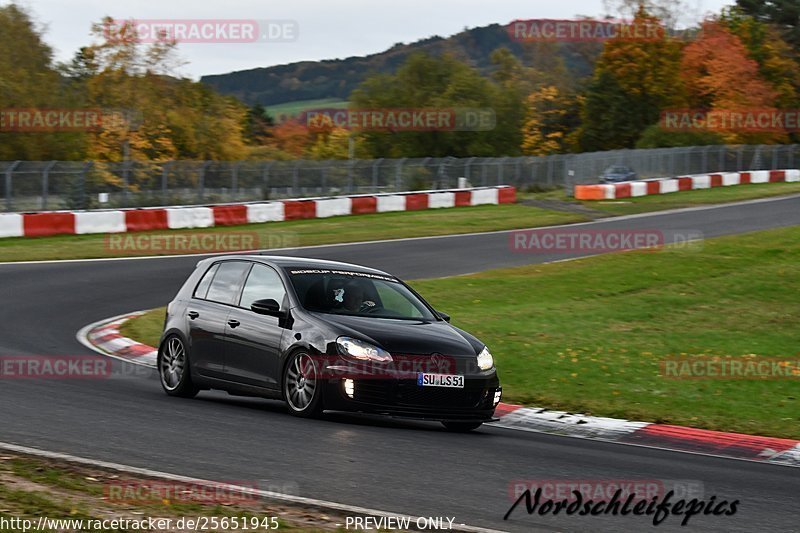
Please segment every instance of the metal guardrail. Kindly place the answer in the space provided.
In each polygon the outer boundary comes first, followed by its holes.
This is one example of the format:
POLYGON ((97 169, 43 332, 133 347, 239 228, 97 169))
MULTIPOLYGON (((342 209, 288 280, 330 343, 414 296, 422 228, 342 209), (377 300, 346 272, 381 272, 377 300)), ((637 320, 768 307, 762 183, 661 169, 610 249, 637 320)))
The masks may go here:
POLYGON ((611 165, 626 165, 643 178, 748 170, 768 170, 794 167, 800 163, 800 145, 744 145, 740 146, 709 146, 616 151, 535 157, 344 160, 248 161, 223 162, 217 161, 118 162, 12 161, 0 162, 0 175, 5 184, 0 189, 0 210, 11 211, 137 207, 255 201, 270 199, 447 188, 458 187, 458 178, 465 178, 474 186, 509 184, 524 190, 564 187, 571 191, 575 184, 596 183, 599 175, 611 165))

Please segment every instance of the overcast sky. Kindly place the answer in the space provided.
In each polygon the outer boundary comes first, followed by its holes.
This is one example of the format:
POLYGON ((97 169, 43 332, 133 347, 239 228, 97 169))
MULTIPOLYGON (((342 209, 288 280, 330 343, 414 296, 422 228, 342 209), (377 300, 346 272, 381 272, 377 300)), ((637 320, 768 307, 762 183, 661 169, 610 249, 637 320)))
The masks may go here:
MULTIPOLYGON (((433 35, 450 36, 464 29, 496 23, 505 24, 515 19, 570 18, 579 15, 594 17, 605 14, 603 0, 280 0, 225 0, 221 1, 199 0, 19 0, 45 29, 45 39, 54 48, 57 61, 69 60, 78 48, 91 42, 89 27, 107 15, 119 19, 245 19, 256 20, 285 19, 297 21, 300 35, 295 42, 232 44, 180 44, 179 56, 188 63, 177 73, 197 79, 199 76, 308 60, 334 59, 380 52, 399 42, 408 43, 433 35)), ((692 22, 705 13, 716 12, 734 0, 684 0, 689 6, 685 22, 692 22)), ((0 0, 4 6, 9 0, 0 0)))

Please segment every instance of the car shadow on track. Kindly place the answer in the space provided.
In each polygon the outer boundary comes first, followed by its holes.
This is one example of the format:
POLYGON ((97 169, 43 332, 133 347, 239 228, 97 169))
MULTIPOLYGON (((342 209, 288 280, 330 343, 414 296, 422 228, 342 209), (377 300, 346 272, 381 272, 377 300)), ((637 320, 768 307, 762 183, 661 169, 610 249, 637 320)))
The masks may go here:
MULTIPOLYGON (((192 401, 200 401, 273 414, 284 417, 288 420, 299 421, 310 424, 317 423, 337 424, 375 428, 386 428, 402 430, 411 430, 438 433, 450 433, 437 422, 431 422, 401 419, 360 413, 328 412, 316 419, 301 420, 288 414, 286 405, 282 401, 259 398, 237 397, 229 396, 224 393, 203 391, 192 401)), ((485 432, 479 429, 467 434, 471 436, 489 435, 485 432)))

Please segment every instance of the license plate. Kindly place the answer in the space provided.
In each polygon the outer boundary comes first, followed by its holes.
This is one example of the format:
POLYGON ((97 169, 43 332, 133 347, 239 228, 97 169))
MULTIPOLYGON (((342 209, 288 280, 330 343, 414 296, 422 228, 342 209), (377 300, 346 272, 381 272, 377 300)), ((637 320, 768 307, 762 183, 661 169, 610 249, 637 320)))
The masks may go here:
POLYGON ((417 382, 418 386, 427 387, 464 388, 464 375, 458 375, 434 374, 426 373, 418 373, 417 382))

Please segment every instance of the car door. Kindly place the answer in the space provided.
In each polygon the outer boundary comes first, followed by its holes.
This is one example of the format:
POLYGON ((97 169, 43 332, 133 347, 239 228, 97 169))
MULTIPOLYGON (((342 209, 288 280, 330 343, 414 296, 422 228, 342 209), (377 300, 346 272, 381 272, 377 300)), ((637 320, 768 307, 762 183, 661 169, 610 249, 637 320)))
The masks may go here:
POLYGON ((191 348, 192 365, 198 373, 204 376, 224 378, 225 329, 228 316, 233 304, 238 301, 243 280, 250 265, 243 261, 227 261, 214 264, 203 277, 187 307, 187 317, 191 348))
POLYGON ((227 379, 244 384, 273 389, 278 388, 280 370, 279 366, 282 336, 286 330, 279 324, 280 318, 257 314, 249 308, 255 300, 274 299, 280 304, 283 310, 287 304, 286 290, 278 272, 271 267, 258 263, 254 263, 245 282, 238 306, 232 309, 228 315, 225 331, 225 371, 227 379))

